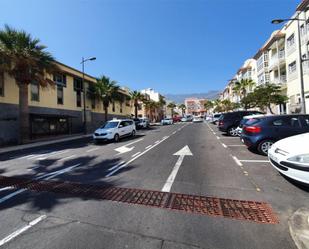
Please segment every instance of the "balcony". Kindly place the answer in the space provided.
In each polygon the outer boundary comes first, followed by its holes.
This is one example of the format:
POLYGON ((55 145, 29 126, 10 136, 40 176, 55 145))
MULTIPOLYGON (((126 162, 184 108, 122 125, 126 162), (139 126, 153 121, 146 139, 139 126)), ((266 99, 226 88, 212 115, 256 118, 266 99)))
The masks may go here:
POLYGON ((272 69, 277 66, 285 62, 285 52, 286 51, 283 50, 279 51, 279 53, 277 53, 272 56, 269 61, 269 69, 272 69))

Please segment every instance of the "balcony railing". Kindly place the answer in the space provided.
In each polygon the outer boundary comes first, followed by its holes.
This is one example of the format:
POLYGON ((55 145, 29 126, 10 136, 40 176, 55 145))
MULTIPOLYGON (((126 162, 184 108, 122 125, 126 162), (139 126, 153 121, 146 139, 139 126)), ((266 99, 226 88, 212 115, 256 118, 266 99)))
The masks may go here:
POLYGON ((273 83, 278 84, 285 84, 287 82, 287 78, 286 75, 282 75, 279 77, 275 77, 273 81, 273 83))
POLYGON ((278 51, 280 52, 275 54, 270 58, 269 65, 270 69, 271 68, 278 65, 281 62, 285 60, 285 52, 284 50, 280 50, 282 51, 278 51))

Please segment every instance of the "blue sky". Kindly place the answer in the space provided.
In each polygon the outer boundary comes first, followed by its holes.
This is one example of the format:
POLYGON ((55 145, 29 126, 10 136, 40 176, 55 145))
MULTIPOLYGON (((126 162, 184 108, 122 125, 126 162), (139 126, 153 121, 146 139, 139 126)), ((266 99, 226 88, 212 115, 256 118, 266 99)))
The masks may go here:
POLYGON ((246 59, 252 57, 270 35, 272 31, 280 27, 269 23, 274 18, 287 18, 291 16, 300 0, 26 0, 0 0, 0 28, 6 23, 16 28, 25 30, 41 40, 53 54, 57 60, 80 70, 81 57, 96 56, 98 60, 87 63, 85 72, 94 76, 106 75, 117 81, 120 85, 129 87, 133 89, 141 89, 151 87, 163 93, 195 93, 222 89, 246 59))

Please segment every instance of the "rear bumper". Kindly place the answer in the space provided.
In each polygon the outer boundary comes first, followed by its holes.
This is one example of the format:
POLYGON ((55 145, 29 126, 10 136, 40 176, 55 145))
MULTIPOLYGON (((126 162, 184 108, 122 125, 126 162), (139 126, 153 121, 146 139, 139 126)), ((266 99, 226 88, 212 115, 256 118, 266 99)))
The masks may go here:
POLYGON ((252 137, 244 135, 241 135, 240 138, 241 142, 247 146, 249 148, 256 149, 257 147, 257 143, 256 139, 252 139, 252 137))

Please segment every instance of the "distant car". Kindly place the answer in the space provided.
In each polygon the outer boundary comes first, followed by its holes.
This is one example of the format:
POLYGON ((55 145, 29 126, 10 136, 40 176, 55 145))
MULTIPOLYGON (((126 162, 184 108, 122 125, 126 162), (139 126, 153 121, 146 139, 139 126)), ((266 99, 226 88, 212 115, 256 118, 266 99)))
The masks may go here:
POLYGON ((187 122, 188 120, 186 117, 182 117, 181 120, 181 122, 187 122))
POLYGON ((113 140, 117 143, 122 137, 129 136, 135 136, 136 132, 136 129, 134 121, 130 119, 115 119, 107 122, 101 127, 95 131, 93 135, 93 139, 96 141, 100 141, 113 140))
POLYGON ((194 116, 192 122, 194 123, 203 122, 203 118, 200 116, 194 116))
POLYGON ((216 113, 218 114, 213 114, 211 121, 214 125, 215 124, 217 123, 219 119, 222 114, 220 113, 216 113))
POLYGON ((268 157, 270 162, 274 168, 282 174, 290 178, 302 183, 309 184, 309 133, 305 133, 303 134, 289 137, 281 140, 272 145, 268 152, 268 157))
POLYGON ((193 120, 193 115, 189 114, 187 116, 186 114, 187 122, 192 122, 193 120))
POLYGON ((141 122, 140 118, 133 118, 133 120, 137 129, 139 128, 139 123, 141 122))
POLYGON ((182 118, 178 116, 174 116, 176 117, 173 117, 173 121, 174 123, 179 122, 180 122, 182 118))
POLYGON ((165 118, 161 120, 161 125, 169 125, 173 124, 173 119, 171 118, 165 118))
POLYGON ((137 126, 137 128, 143 129, 142 128, 146 129, 144 128, 149 128, 150 124, 149 119, 147 118, 139 118, 139 122, 137 126))
POLYGON ((268 151, 275 142, 284 138, 304 133, 309 132, 309 115, 297 114, 291 115, 276 115, 250 119, 244 126, 241 135, 241 140, 248 148, 258 150, 261 154, 266 155, 268 154, 268 151))
POLYGON ((218 129, 223 132, 226 132, 228 135, 233 136, 237 136, 237 132, 236 130, 240 123, 240 122, 244 116, 255 114, 264 114, 258 111, 234 111, 236 112, 223 113, 220 117, 218 123, 218 129))
POLYGON ((237 131, 237 135, 240 136, 242 132, 243 126, 244 124, 245 126, 246 122, 253 118, 257 118, 266 116, 266 114, 254 114, 252 115, 244 116, 242 120, 241 120, 239 125, 236 130, 237 131))

